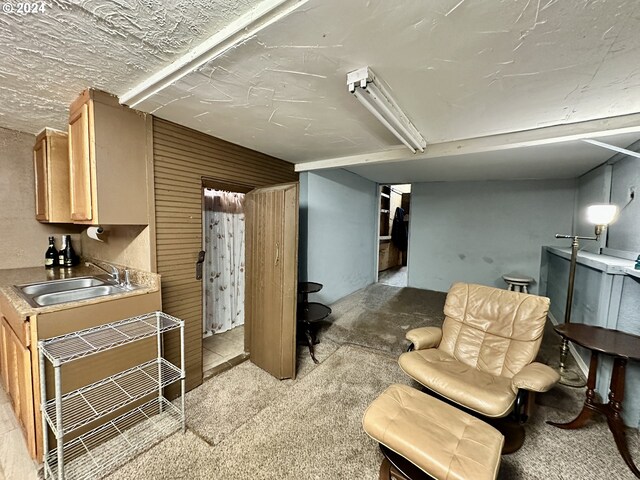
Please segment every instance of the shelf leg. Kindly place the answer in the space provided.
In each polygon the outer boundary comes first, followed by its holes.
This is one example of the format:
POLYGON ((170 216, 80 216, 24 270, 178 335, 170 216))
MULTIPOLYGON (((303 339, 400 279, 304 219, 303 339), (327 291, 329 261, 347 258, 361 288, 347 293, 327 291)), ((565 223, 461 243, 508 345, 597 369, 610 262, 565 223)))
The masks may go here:
POLYGON ((58 480, 64 480, 64 440, 63 427, 61 391, 61 369, 60 365, 54 365, 55 391, 56 419, 56 432, 58 468, 58 480))
POLYGON ((162 364, 161 360, 162 354, 162 345, 161 322, 161 318, 159 314, 156 314, 157 318, 157 351, 158 373, 158 396, 159 414, 161 414, 163 410, 162 398, 163 394, 162 389, 162 364))
POLYGON ((186 376, 185 357, 185 325, 183 320, 180 327, 181 359, 182 378, 181 381, 181 399, 182 421, 182 431, 184 434, 186 430, 185 407, 186 376))
POLYGON ((40 377, 40 405, 42 428, 43 459, 44 467, 44 476, 45 480, 49 479, 47 463, 46 462, 49 450, 48 441, 48 426, 45 414, 46 406, 46 379, 45 358, 43 354, 43 342, 39 340, 38 344, 40 377))

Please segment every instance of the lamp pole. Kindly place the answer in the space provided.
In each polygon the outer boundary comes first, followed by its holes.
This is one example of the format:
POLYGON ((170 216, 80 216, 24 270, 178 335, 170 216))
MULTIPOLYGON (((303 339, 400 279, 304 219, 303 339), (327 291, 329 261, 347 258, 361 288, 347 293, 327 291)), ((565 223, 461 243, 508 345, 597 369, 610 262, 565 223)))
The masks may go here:
MULTIPOLYGON (((568 288, 564 319, 565 324, 570 323, 571 317, 577 259, 579 240, 598 240, 601 229, 596 228, 596 237, 591 237, 572 235, 564 235, 556 234, 555 238, 572 238, 568 288)), ((559 382, 564 385, 576 387, 581 387, 585 385, 584 380, 575 371, 569 370, 566 366, 566 361, 569 351, 569 343, 567 339, 563 337, 561 347, 559 364, 558 369, 561 377, 559 382)))

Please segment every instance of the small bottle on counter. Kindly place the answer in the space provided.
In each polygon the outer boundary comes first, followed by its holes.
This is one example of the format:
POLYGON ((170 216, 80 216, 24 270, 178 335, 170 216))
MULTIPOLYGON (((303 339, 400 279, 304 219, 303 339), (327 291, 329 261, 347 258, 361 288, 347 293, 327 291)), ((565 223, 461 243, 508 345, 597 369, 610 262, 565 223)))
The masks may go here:
POLYGON ((67 235, 62 235, 61 238, 61 248, 58 252, 58 266, 63 267, 65 266, 65 261, 66 239, 67 235))
POLYGON ((79 262, 79 258, 76 254, 73 248, 70 235, 66 235, 66 243, 64 251, 64 266, 69 267, 77 265, 79 262))
POLYGON ((49 246, 45 254, 45 268, 50 269, 55 267, 59 265, 58 251, 56 250, 55 245, 54 237, 50 235, 49 240, 49 246))

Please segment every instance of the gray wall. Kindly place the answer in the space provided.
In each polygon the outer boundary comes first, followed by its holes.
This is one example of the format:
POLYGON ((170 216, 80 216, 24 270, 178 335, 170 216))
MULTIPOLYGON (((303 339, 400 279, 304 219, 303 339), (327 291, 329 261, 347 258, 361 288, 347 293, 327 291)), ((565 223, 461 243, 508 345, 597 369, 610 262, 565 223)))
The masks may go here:
MULTIPOLYGON (((579 235, 584 236, 594 236, 594 226, 586 221, 586 209, 588 205, 597 204, 609 203, 610 190, 611 186, 611 166, 607 165, 601 165, 601 166, 582 176, 578 180, 578 186, 576 210, 574 218, 574 232, 579 235)), ((581 250, 596 253, 598 253, 600 248, 606 246, 606 239, 603 235, 599 241, 583 241, 580 246, 581 250)))
POLYGON ((594 227, 586 222, 585 211, 587 206, 597 203, 611 203, 616 205, 621 209, 619 217, 608 229, 607 236, 603 236, 599 242, 586 241, 581 244, 581 250, 598 253, 598 247, 607 247, 618 250, 640 253, 640 198, 630 199, 629 188, 635 188, 637 195, 640 195, 640 159, 628 156, 616 155, 611 160, 612 165, 606 164, 599 167, 584 175, 578 179, 578 191, 575 218, 575 229, 578 234, 590 236, 594 234, 594 227))
MULTIPOLYGON (((563 245, 567 242, 554 239, 555 233, 570 233, 572 229, 576 184, 574 180, 546 180, 540 181, 461 182, 413 184, 412 191, 410 243, 409 248, 409 286, 446 292, 454 281, 472 282, 504 288, 502 274, 516 272, 533 277, 538 282, 542 245, 563 245)), ((537 282, 531 289, 532 294, 538 291, 537 282)))
POLYGON ((42 224, 35 220, 35 203, 33 159, 32 151, 35 141, 35 136, 21 132, 0 128, 0 243, 4 251, 0 258, 0 269, 44 266, 44 254, 47 248, 49 235, 55 235, 58 248, 60 247, 60 234, 68 233, 72 235, 73 246, 77 253, 81 253, 79 234, 83 227, 71 225, 56 225, 42 224))
POLYGON ((375 183, 342 169, 335 169, 319 173, 305 172, 300 175, 300 213, 299 280, 319 282, 324 285, 323 291, 310 295, 310 299, 329 304, 372 283, 375 279, 375 259, 378 252, 375 236, 376 230, 377 187, 375 183))
POLYGON ((640 159, 628 156, 613 165, 611 185, 611 203, 618 205, 621 209, 618 219, 609 229, 607 246, 613 249, 629 251, 640 254, 640 159), (629 194, 629 187, 636 188, 636 197, 631 201, 629 194))

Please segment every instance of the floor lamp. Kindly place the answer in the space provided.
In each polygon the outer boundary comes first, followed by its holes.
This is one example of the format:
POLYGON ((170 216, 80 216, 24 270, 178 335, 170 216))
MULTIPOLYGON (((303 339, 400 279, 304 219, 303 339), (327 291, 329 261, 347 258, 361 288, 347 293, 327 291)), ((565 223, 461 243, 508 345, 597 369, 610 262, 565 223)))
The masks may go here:
MULTIPOLYGON (((591 237, 575 235, 564 235, 556 234, 555 238, 572 238, 568 288, 564 322, 570 324, 573 298, 577 256, 579 245, 579 240, 593 240, 597 241, 604 230, 616 217, 618 210, 617 206, 613 205, 592 205, 587 208, 587 221, 591 224, 595 225, 595 236, 591 237)), ((581 387, 585 385, 584 381, 577 372, 570 370, 566 367, 566 361, 569 350, 569 343, 567 339, 563 338, 561 346, 559 364, 558 368, 560 375, 560 383, 564 385, 576 387, 581 387)))

